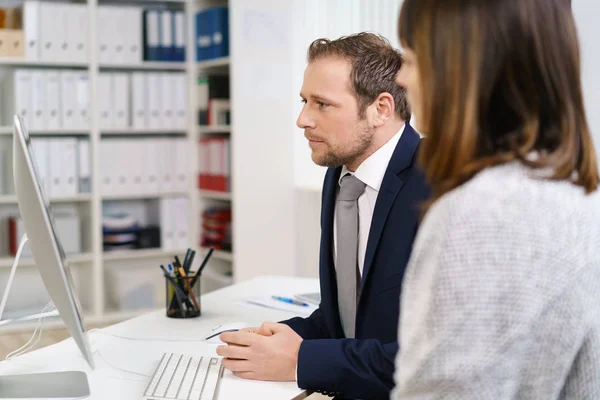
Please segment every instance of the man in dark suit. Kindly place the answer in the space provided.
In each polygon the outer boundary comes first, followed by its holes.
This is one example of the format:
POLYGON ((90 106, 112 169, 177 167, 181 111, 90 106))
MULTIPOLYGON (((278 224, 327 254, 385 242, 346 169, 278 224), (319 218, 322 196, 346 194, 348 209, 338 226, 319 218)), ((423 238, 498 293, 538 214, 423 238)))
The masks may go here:
POLYGON ((309 318, 295 318, 278 324, 265 322, 260 328, 222 334, 220 339, 229 344, 216 349, 224 358, 223 364, 238 376, 253 379, 298 382, 299 387, 333 393, 352 398, 387 398, 392 387, 395 357, 398 349, 397 336, 400 291, 405 267, 409 258, 419 219, 419 205, 429 197, 429 190, 416 164, 420 138, 407 122, 410 115, 404 91, 395 81, 402 64, 402 57, 385 39, 373 34, 362 33, 332 41, 320 39, 311 44, 301 94, 304 106, 296 124, 305 130, 314 163, 329 167, 324 180, 322 199, 320 261, 321 305, 309 318))

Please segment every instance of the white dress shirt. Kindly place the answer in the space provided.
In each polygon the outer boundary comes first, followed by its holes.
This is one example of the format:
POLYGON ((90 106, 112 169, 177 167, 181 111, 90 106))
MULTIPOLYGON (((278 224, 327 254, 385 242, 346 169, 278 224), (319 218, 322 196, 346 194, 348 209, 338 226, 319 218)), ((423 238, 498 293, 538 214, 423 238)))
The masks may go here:
MULTIPOLYGON (((395 149, 404 130, 404 125, 391 139, 363 162, 353 174, 343 165, 338 185, 338 194, 342 178, 348 173, 352 174, 362 182, 366 184, 365 190, 358 199, 359 223, 358 259, 360 275, 362 275, 366 250, 372 218, 374 211, 378 194, 386 171, 395 149)), ((334 266, 337 259, 337 211, 334 212, 334 239, 333 243, 334 251, 334 266)))

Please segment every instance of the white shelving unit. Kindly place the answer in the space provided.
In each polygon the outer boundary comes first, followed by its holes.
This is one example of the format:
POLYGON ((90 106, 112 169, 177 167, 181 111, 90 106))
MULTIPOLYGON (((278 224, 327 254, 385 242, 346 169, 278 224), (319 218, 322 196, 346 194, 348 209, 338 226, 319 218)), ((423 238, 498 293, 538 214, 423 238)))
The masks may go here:
MULTIPOLYGON (((0 58, 0 71, 15 68, 43 68, 87 70, 90 84, 89 103, 91 114, 91 125, 89 130, 56 130, 30 131, 30 135, 67 136, 87 136, 90 140, 90 154, 92 187, 91 193, 64 198, 50 199, 51 204, 73 204, 86 212, 86 223, 82 225, 82 236, 88 237, 85 253, 67 257, 69 262, 86 281, 80 293, 86 324, 105 324, 127 319, 151 310, 145 309, 131 311, 115 309, 109 304, 105 279, 107 265, 120 267, 147 265, 152 266, 147 273, 158 274, 159 260, 165 260, 177 253, 183 259, 186 249, 165 250, 161 249, 149 249, 112 252, 104 252, 102 242, 102 206, 104 201, 122 201, 156 199, 164 197, 186 195, 190 200, 190 247, 197 249, 196 264, 201 261, 208 249, 199 249, 201 210, 211 201, 232 201, 231 194, 204 193, 201 197, 197 188, 198 142, 200 134, 229 134, 231 126, 200 128, 197 124, 198 99, 197 94, 197 78, 200 73, 221 73, 228 70, 230 62, 229 56, 197 64, 195 46, 195 13, 201 9, 227 4, 227 0, 129 0, 117 1, 87 0, 89 58, 87 62, 57 62, 33 61, 11 58, 0 58), (188 84, 188 108, 186 129, 152 128, 143 130, 135 129, 104 130, 99 127, 98 97, 99 91, 99 73, 113 71, 132 72, 136 71, 185 72, 188 84), (99 152, 101 140, 114 136, 141 137, 155 135, 185 137, 188 141, 189 187, 184 191, 150 194, 132 194, 112 196, 103 196, 100 189, 99 152), (143 8, 165 7, 183 9, 186 17, 187 41, 185 62, 145 62, 134 64, 107 65, 99 62, 96 50, 99 42, 97 33, 98 9, 105 4, 135 6, 143 8)), ((231 252, 215 251, 206 270, 222 286, 233 282, 232 278, 218 271, 231 271, 234 256, 231 252)), ((15 195, 0 195, 0 215, 4 208, 16 209, 17 200, 15 195)), ((16 323, 0 329, 4 332, 33 328, 31 323, 16 323)), ((0 257, 0 273, 8 271, 14 261, 12 257, 0 257)), ((13 133, 13 126, 0 126, 0 139, 7 140, 13 133)), ((36 267, 32 259, 22 259, 19 266, 36 267)), ((61 319, 49 319, 47 326, 62 326, 61 319)))
MULTIPOLYGON (((213 252, 212 257, 203 274, 202 282, 204 291, 228 286, 234 282, 235 277, 230 276, 234 270, 234 253, 217 250, 213 252)), ((231 57, 224 57, 206 61, 194 62, 189 71, 190 80, 189 85, 193 88, 191 100, 192 108, 197 111, 199 107, 197 84, 197 76, 224 75, 230 76, 231 62, 231 57)), ((201 212, 209 206, 226 203, 232 203, 234 199, 232 193, 228 193, 204 190, 198 190, 196 181, 195 184, 196 214, 201 222, 201 212)), ((217 135, 222 136, 231 135, 232 129, 231 125, 201 126, 194 124, 192 138, 196 150, 200 137, 207 135, 217 135)), ((210 7, 232 5, 228 0, 196 0, 192 5, 193 10, 187 17, 192 18, 196 12, 210 7)), ((196 258, 204 256, 208 250, 204 248, 196 258)), ((197 238, 200 242, 200 224, 198 224, 197 238)), ((188 26, 192 26, 194 21, 188 18, 188 26)), ((235 224, 235 216, 232 216, 232 224, 235 224)), ((196 59, 195 48, 193 49, 194 59, 196 59)), ((194 122, 198 121, 195 113, 194 122)), ((230 12, 230 27, 232 22, 230 12)), ((196 165, 198 165, 198 158, 196 157, 196 165)), ((235 238, 233 244, 235 253, 235 238)), ((230 146, 234 146, 233 139, 230 146)), ((230 34, 230 43, 232 39, 230 34)))

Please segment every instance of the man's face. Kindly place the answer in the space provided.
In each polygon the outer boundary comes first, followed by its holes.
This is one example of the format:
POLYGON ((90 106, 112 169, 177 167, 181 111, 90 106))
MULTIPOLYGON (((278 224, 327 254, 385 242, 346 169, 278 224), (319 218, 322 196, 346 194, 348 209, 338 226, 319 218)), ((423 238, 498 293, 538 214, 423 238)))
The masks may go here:
POLYGON ((297 120, 297 126, 303 129, 312 151, 312 158, 315 163, 322 166, 334 167, 352 164, 364 154, 373 142, 374 129, 370 128, 367 119, 359 119, 359 110, 357 98, 352 91, 350 80, 351 66, 349 62, 340 58, 327 57, 309 63, 305 71, 303 85, 300 93, 304 106, 297 120))

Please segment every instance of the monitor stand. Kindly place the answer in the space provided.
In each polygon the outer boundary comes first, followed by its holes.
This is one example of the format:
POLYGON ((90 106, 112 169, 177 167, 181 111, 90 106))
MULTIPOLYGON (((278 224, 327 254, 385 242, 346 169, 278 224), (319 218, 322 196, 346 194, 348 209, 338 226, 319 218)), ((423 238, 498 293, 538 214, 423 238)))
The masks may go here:
POLYGON ((0 376, 0 399, 59 399, 63 400, 84 399, 90 396, 90 391, 86 373, 79 371, 67 371, 65 372, 59 372, 0 376))

